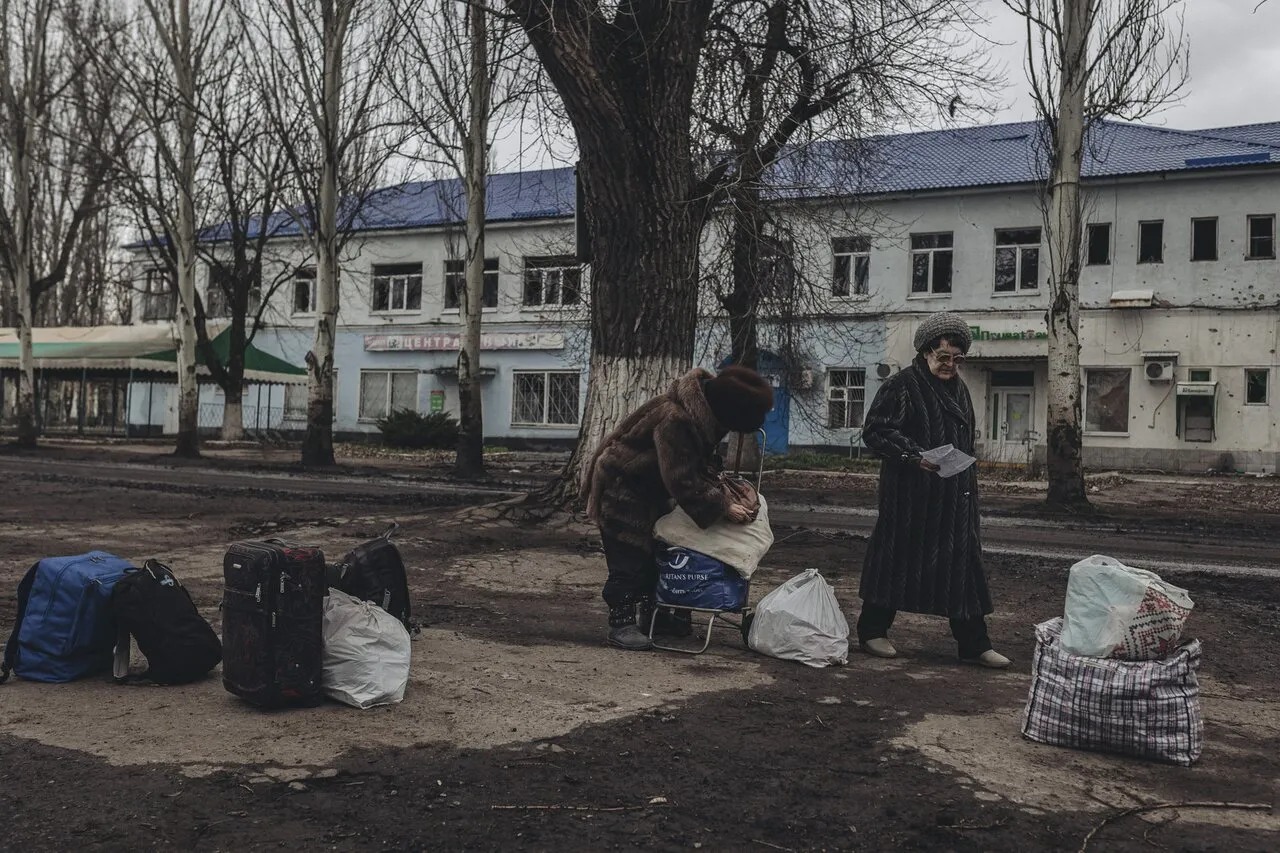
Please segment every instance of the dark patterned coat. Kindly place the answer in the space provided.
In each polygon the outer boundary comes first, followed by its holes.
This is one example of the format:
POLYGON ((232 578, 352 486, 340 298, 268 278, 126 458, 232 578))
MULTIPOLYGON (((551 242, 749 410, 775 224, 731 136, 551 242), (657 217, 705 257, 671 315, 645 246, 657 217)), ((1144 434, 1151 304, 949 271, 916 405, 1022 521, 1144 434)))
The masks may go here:
POLYGON ((952 388, 932 375, 922 356, 911 365, 886 381, 875 396, 864 422, 863 438, 867 447, 881 457, 878 522, 869 543, 859 591, 863 601, 890 609, 968 619, 991 613, 992 607, 982 563, 976 471, 973 467, 948 480, 918 467, 921 452, 949 443, 972 456, 974 449, 974 411, 967 387, 957 377, 952 388))
POLYGON ((708 527, 721 518, 726 510, 726 498, 718 477, 720 469, 716 451, 727 432, 720 428, 707 403, 702 384, 713 375, 701 369, 694 369, 675 382, 667 394, 654 398, 632 413, 603 441, 593 461, 584 492, 588 498, 588 514, 599 524, 602 533, 634 546, 650 549, 655 521, 672 509, 672 500, 679 504, 700 527, 708 527))

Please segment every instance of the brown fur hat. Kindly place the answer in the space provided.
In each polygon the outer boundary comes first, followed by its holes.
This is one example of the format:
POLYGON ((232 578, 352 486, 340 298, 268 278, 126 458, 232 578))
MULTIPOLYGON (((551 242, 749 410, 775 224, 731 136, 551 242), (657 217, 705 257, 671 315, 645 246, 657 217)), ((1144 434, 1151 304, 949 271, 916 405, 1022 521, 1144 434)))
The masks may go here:
POLYGON ((704 392, 709 406, 717 421, 728 430, 736 432, 753 432, 761 427, 774 403, 774 394, 770 383, 756 371, 737 365, 732 365, 725 368, 716 376, 704 383, 704 392))

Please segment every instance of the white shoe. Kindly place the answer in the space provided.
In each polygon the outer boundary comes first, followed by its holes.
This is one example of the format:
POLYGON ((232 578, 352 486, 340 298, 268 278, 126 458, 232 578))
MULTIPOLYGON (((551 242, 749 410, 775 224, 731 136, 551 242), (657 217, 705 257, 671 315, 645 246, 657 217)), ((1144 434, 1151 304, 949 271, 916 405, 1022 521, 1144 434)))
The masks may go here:
POLYGON ((962 659, 962 662, 993 669, 1003 669, 1008 667, 1011 662, 1008 658, 992 650, 987 650, 976 658, 968 658, 962 659))
POLYGON ((859 644, 861 649, 871 655, 882 658, 895 658, 898 653, 896 649, 888 639, 883 637, 868 640, 859 644))

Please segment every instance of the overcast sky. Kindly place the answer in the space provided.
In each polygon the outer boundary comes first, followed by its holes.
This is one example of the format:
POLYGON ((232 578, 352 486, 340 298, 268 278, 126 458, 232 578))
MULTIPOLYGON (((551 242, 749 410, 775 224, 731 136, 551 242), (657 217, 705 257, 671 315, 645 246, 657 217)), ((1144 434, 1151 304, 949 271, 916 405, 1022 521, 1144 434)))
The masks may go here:
MULTIPOLYGON (((1275 121, 1280 121, 1280 0, 1270 0, 1255 12, 1256 0, 1183 0, 1185 29, 1190 43, 1190 79, 1180 101, 1146 122, 1186 130, 1275 121)), ((998 0, 984 0, 980 7, 989 22, 979 36, 989 40, 992 58, 1005 75, 1004 108, 981 123, 1018 121, 1034 118, 1034 110, 1027 92, 1024 58, 1025 29, 1021 19, 998 0)), ((495 171, 511 171, 565 164, 573 159, 571 140, 559 140, 555 156, 547 151, 546 140, 533 128, 513 129, 496 144, 495 171)))
MULTIPOLYGON (((1184 0, 1184 21, 1190 44, 1190 81, 1181 101, 1149 122, 1187 130, 1280 120, 1280 4, 1280 0, 1271 0, 1254 12, 1258 0, 1184 0)), ((985 35, 996 43, 992 55, 1006 67, 1009 104, 994 120, 1013 121, 1034 118, 1034 111, 1027 94, 1023 47, 1026 32, 1020 18, 997 0, 986 0, 985 11, 991 22, 985 35)))

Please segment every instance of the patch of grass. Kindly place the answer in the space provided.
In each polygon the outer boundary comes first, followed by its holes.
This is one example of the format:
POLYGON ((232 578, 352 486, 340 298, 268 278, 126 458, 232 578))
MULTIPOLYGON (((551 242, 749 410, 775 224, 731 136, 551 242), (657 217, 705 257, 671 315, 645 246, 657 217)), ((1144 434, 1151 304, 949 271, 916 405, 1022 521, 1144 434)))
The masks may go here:
POLYGON ((840 471, 871 472, 879 470, 879 461, 871 459, 852 459, 845 455, 804 451, 780 456, 767 456, 765 460, 765 470, 840 471))

